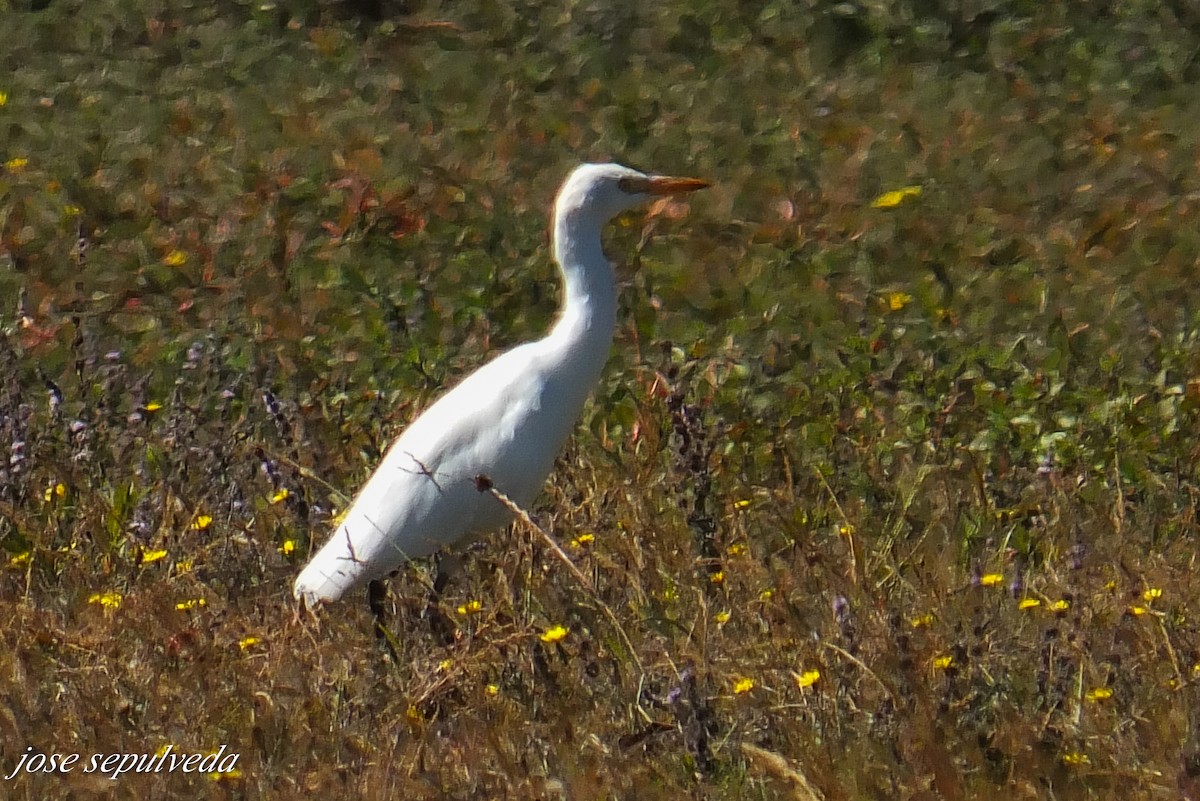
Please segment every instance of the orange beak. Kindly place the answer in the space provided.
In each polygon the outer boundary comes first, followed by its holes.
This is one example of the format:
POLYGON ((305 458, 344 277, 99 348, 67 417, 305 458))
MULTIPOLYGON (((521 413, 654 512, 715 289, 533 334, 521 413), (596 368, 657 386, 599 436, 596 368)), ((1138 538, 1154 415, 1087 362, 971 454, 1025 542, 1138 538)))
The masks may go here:
POLYGON ((667 196, 683 194, 698 190, 710 186, 709 182, 699 179, 685 177, 651 176, 646 179, 644 186, 638 188, 642 191, 649 194, 667 196))

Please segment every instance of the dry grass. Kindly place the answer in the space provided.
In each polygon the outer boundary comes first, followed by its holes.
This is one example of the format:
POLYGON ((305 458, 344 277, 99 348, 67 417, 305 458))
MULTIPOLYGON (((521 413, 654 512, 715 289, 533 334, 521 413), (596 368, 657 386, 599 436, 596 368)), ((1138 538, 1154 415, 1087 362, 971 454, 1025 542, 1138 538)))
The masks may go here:
POLYGON ((1197 632, 1184 611, 1199 601, 1189 579, 1194 557, 1187 539, 1154 547, 1141 509, 1112 490, 1085 504, 1071 475, 1031 476, 1021 518, 983 504, 970 463, 960 455, 897 469, 898 499, 871 509, 815 473, 773 486, 742 486, 727 457, 707 445, 725 436, 691 390, 668 391, 660 377, 638 401, 642 434, 607 451, 582 435, 562 459, 539 519, 559 537, 582 576, 574 576, 543 539, 518 526, 475 547, 446 596, 430 602, 426 567, 414 566, 392 582, 393 660, 374 639, 364 597, 324 610, 315 621, 297 613, 286 594, 302 553, 282 554, 285 531, 301 527, 307 498, 325 489, 270 460, 301 428, 278 401, 229 424, 199 416, 185 437, 166 406, 142 421, 89 429, 90 460, 77 459, 84 443, 62 441, 61 461, 38 461, 24 474, 31 494, 8 517, 30 545, 2 574, 11 623, 2 633, 3 739, 52 752, 152 752, 165 744, 206 753, 223 743, 240 756, 236 777, 126 774, 115 781, 75 771, 65 777, 22 776, 7 784, 14 797, 103 790, 124 797, 251 795, 284 798, 332 791, 364 797, 669 797, 695 792, 740 798, 766 788, 798 798, 851 799, 893 793, 967 799, 1003 787, 1022 798, 1168 793, 1191 735, 1186 706, 1198 667, 1197 632), (165 519, 143 539, 102 529, 115 513, 136 521, 136 501, 108 499, 86 489, 118 442, 133 435, 166 475, 186 476, 186 486, 158 485, 165 519), (954 531, 973 516, 985 530, 975 572, 965 569, 954 531), (1023 564, 1008 541, 1019 524, 1038 532, 1039 563, 1023 564), (225 453, 177 445, 225 430, 225 453), (236 485, 252 501, 218 507, 236 485), (224 470, 262 458, 273 469, 224 470), (119 593, 120 602, 106 609, 96 594, 119 593), (146 565, 147 554, 162 548, 169 555, 146 565), (1095 544, 1082 545, 1083 520, 1095 544))
POLYGON ((82 754, 74 771, 0 781, 1 798, 481 798, 1110 799, 1200 798, 1200 587, 1194 579, 1200 478, 1200 240, 1199 25, 1182 3, 995 3, 973 16, 950 4, 752 3, 573 4, 571 14, 536 3, 436 4, 376 24, 348 5, 219 3, 144 8, 133 2, 14 9, 0 115, 0 617, 0 768, 7 777, 27 752, 82 754), (299 616, 288 591, 301 564, 392 438, 438 391, 498 350, 543 331, 557 303, 542 227, 555 182, 582 158, 618 160, 715 181, 691 206, 663 206, 613 225, 623 308, 612 365, 532 516, 579 572, 526 525, 484 539, 442 597, 431 600, 428 562, 404 569, 385 600, 392 652, 375 638, 365 597, 299 616), (84 772, 93 753, 154 754, 168 744, 184 753, 237 752, 236 774, 84 772))

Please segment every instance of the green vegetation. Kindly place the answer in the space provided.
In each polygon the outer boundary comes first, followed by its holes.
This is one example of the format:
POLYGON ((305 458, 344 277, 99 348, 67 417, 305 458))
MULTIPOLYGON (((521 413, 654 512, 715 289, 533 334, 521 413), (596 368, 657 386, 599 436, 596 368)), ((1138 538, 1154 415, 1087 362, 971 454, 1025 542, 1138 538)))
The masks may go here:
POLYGON ((237 774, 17 775, 0 794, 12 798, 607 798, 1046 799, 1199 797, 1200 616, 1196 564, 1200 467, 1200 134, 1200 16, 1183 2, 683 2, 413 4, 374 19, 348 4, 51 0, 5 4, 0 103, 0 672, 0 770, 8 776, 27 747, 59 753, 239 752, 237 774), (595 586, 586 590, 536 535, 519 527, 487 537, 438 601, 428 601, 432 565, 413 564, 390 583, 395 662, 375 640, 364 596, 310 617, 295 614, 290 582, 391 439, 435 394, 493 353, 544 332, 557 306, 556 276, 545 246, 546 211, 558 183, 579 160, 610 160, 714 181, 702 196, 620 219, 610 237, 622 281, 622 317, 609 371, 537 508, 531 510, 595 586))

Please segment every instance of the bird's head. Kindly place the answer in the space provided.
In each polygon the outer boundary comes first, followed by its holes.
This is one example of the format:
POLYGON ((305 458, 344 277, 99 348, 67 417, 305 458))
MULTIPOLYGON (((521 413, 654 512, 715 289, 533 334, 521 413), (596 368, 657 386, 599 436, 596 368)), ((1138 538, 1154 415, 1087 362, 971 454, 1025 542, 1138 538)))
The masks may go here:
POLYGON ((560 190, 556 204, 556 216, 573 216, 593 219, 602 224, 622 212, 658 197, 685 194, 707 186, 707 182, 698 179, 651 175, 616 164, 583 164, 573 171, 560 190))

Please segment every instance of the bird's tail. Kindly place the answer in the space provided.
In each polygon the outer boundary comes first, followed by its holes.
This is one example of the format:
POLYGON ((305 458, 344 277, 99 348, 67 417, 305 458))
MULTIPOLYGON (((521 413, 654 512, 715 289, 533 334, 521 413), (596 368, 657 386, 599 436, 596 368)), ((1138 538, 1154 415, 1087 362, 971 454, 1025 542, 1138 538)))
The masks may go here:
POLYGON ((377 561, 369 554, 357 554, 344 523, 311 559, 301 572, 294 583, 293 596, 310 608, 337 601, 349 590, 378 576, 374 575, 372 569, 377 561))

